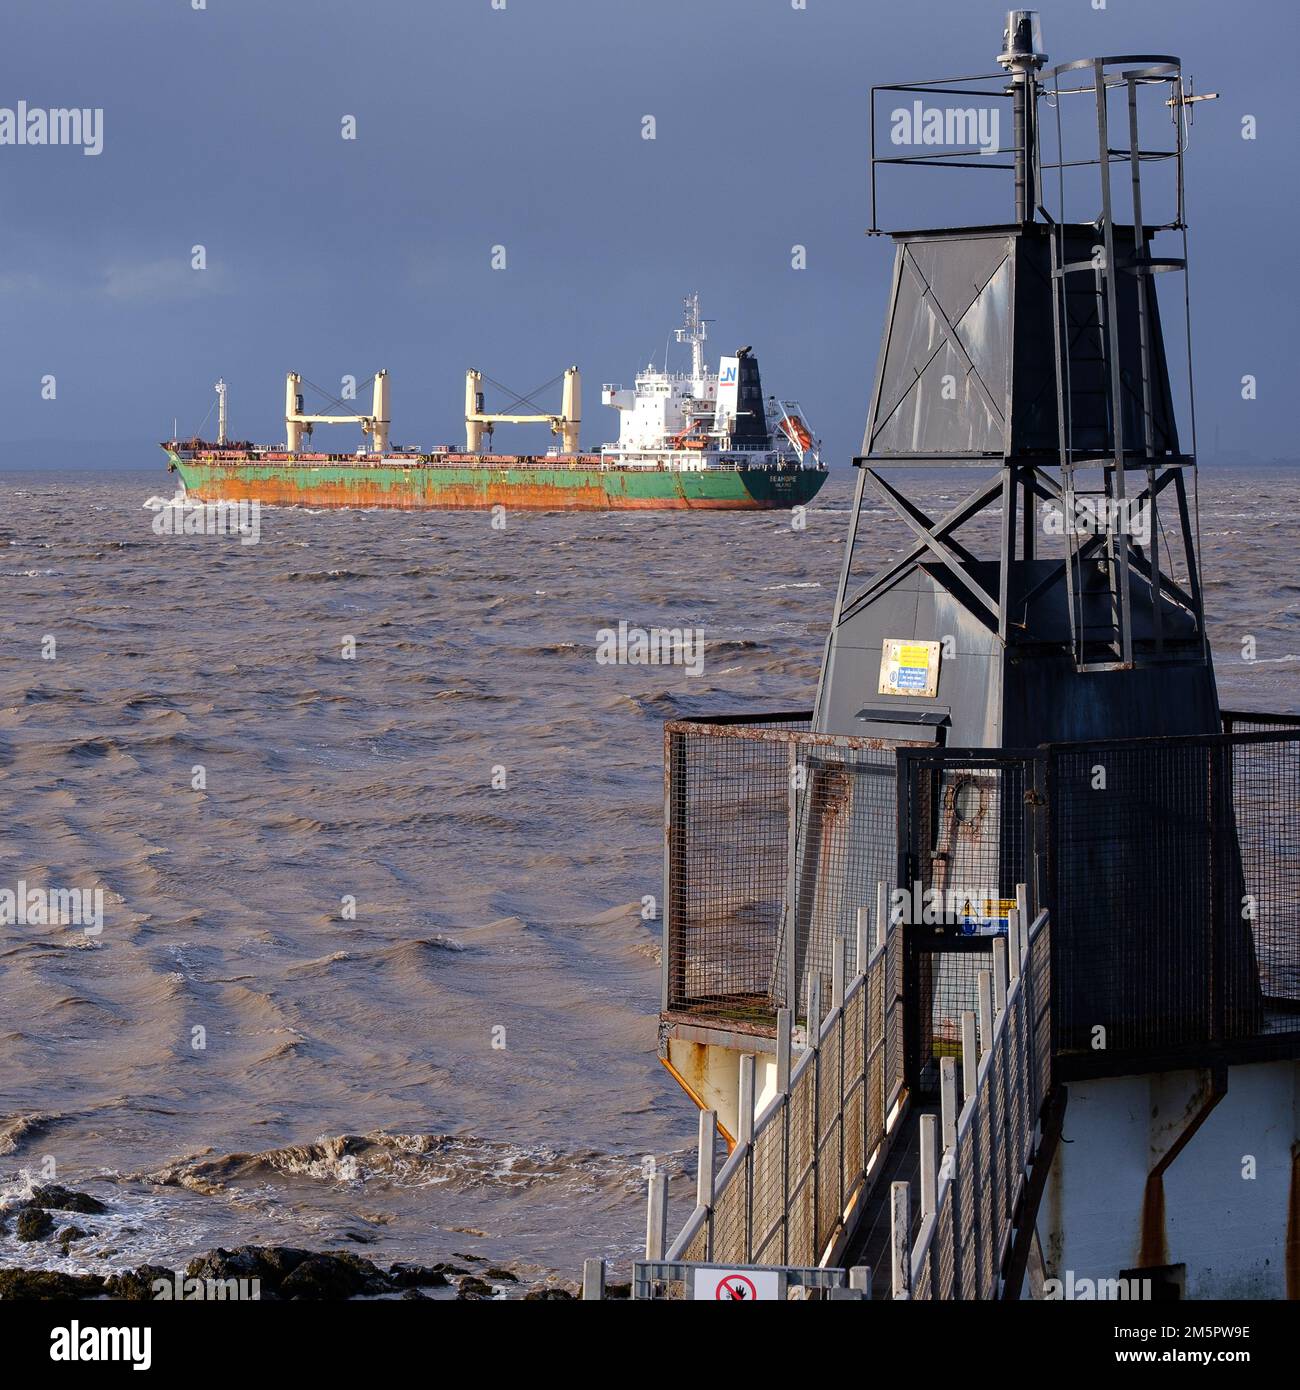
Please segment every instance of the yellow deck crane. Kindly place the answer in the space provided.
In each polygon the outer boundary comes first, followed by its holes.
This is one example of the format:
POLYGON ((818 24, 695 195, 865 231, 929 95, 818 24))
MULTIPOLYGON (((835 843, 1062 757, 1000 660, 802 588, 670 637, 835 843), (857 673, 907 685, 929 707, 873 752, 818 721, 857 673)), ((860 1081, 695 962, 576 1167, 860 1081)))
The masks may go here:
MULTIPOLYGON (((483 437, 485 430, 490 440, 496 423, 521 424, 540 423, 549 425, 551 432, 561 438, 563 454, 579 453, 579 436, 581 420, 581 388, 578 367, 570 366, 563 374, 561 413, 557 415, 548 413, 527 414, 503 412, 491 413, 484 411, 483 374, 473 368, 466 372, 465 404, 466 452, 480 455, 483 451, 483 437)), ((535 404, 529 396, 516 396, 515 404, 535 404)))
POLYGON ((368 415, 329 415, 304 413, 300 374, 289 372, 286 378, 285 418, 287 451, 291 453, 300 453, 304 433, 309 437, 315 423, 332 424, 359 423, 363 433, 369 436, 373 452, 384 455, 389 449, 390 413, 389 404, 389 382, 387 370, 382 370, 375 374, 372 413, 368 415))

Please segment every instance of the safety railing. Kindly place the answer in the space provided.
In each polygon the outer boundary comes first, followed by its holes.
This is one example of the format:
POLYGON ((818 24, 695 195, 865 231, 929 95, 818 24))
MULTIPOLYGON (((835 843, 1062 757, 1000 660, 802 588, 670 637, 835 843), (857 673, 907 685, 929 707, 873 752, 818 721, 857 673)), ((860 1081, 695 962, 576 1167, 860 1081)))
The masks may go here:
POLYGON ((808 1032, 808 1043, 791 1072, 795 1033, 790 1010, 780 1009, 777 1019, 777 1093, 758 1118, 754 1118, 754 1057, 741 1058, 739 1136, 727 1162, 715 1179, 716 1118, 712 1111, 701 1114, 697 1206, 664 1257, 671 1262, 809 1266, 824 1264, 875 1171, 904 1111, 901 1003, 902 937, 889 922, 885 884, 878 888, 874 932, 869 908, 859 911, 852 957, 855 977, 844 986, 849 954, 846 937, 838 937, 832 967, 829 1013, 822 1019, 818 976, 810 977, 808 1017, 823 1020, 808 1032))
POLYGON ((895 1183, 892 1195, 893 1297, 938 1300, 999 1298, 1016 1218, 1024 1198, 1040 1130, 1040 1116, 1051 1082, 1050 917, 1043 911, 1027 932, 1021 932, 1018 913, 1012 912, 1007 938, 995 941, 992 972, 979 972, 979 1011, 963 1014, 962 1105, 957 1109, 957 1061, 951 1057, 941 1059, 941 1114, 920 1116, 920 1227, 910 1251, 910 1185, 895 1183))

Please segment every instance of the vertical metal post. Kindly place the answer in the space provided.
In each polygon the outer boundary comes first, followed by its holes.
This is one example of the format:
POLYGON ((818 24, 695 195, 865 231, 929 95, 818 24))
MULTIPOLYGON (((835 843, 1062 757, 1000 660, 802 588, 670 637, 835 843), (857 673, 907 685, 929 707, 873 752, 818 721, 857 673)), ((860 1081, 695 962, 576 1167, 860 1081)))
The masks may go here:
POLYGON ((1019 908, 1012 908, 1008 914, 1008 966, 1009 980, 1013 982, 1020 977, 1022 956, 1021 937, 1021 920, 1019 908))
POLYGON ((945 1155, 956 1148, 958 1103, 957 1098, 956 1061, 952 1056, 944 1056, 939 1061, 941 1121, 942 1125, 942 1144, 945 1155))
POLYGON ((816 1049, 820 1043, 822 1015, 821 998, 821 978, 820 971, 812 971, 808 976, 807 1033, 809 1047, 816 1049))
POLYGON ((673 831, 672 804, 673 790, 681 784, 679 755, 677 743, 683 736, 673 734, 665 729, 665 758, 667 773, 665 778, 663 819, 664 829, 663 895, 661 904, 662 922, 661 967, 661 1010, 667 1011, 673 1003, 673 974, 679 963, 675 960, 672 939, 670 906, 673 876, 673 854, 675 837, 673 831))
POLYGON ((787 853, 785 894, 786 956, 785 1003, 793 1012, 798 1010, 800 988, 798 944, 797 940, 798 918, 795 901, 797 874, 798 832, 798 795, 795 786, 798 757, 796 744, 792 739, 787 747, 787 853))
POLYGON ((748 1263, 752 1258, 753 1230, 753 1155, 755 1088, 755 1054, 742 1054, 739 1063, 738 1128, 737 1145, 744 1148, 744 1194, 745 1200, 743 1258, 748 1263))
POLYGON ((648 1203, 646 1245, 646 1261, 662 1261, 667 1247, 667 1173, 657 1171, 650 1177, 648 1185, 648 1203))
POLYGON ((871 909, 867 907, 858 907, 856 915, 855 967, 855 977, 865 974, 870 956, 871 926, 871 909))
POLYGON ((715 1192, 715 1157, 717 1126, 717 1116, 715 1111, 705 1110, 699 1113, 698 1142, 697 1199, 697 1205, 711 1210, 714 1204, 715 1192))
POLYGON ((605 1296, 606 1271, 605 1260, 598 1258, 589 1258, 584 1261, 582 1285, 582 1301, 603 1300, 605 1296))
POLYGON ((995 1016, 1000 1016, 1006 1009, 1008 987, 1007 942, 1004 938, 996 937, 993 943, 993 962, 994 1004, 995 1016))
POLYGON ((962 1064, 963 1068, 963 1089, 962 1102, 963 1106, 975 1092, 979 1058, 976 1028, 976 1014, 968 1010, 961 1013, 962 1064))
POLYGON ((878 880, 876 892, 876 948, 887 950, 881 962, 880 978, 881 1062, 881 1093, 882 1119, 887 1125, 891 1087, 890 1037, 891 1025, 891 1011, 888 993, 890 979, 888 949, 888 888, 885 880, 878 880))
POLYGON ((777 1010, 776 1025, 777 1058, 776 1063, 776 1092, 781 1095, 788 1095, 790 1088, 792 1049, 792 1035, 793 1017, 790 1009, 783 1008, 777 1010))
POLYGON ((927 1113, 920 1116, 919 1136, 920 1146, 920 1196, 922 1221, 937 1212, 937 1167, 938 1161, 937 1144, 939 1120, 933 1113, 927 1113))
POLYGON ((843 1009, 847 940, 837 931, 833 941, 832 954, 831 998, 831 1011, 837 1011, 843 1009))
POLYGON ((854 1266, 849 1271, 849 1287, 863 1292, 869 1297, 871 1292, 872 1278, 872 1270, 870 1266, 854 1266))
POLYGON ((1027 885, 1023 883, 1017 883, 1015 891, 1020 918, 1022 937, 1022 945, 1027 945, 1028 931, 1032 921, 1029 910, 1027 885))
MULTIPOLYGON (((1121 372, 1115 250, 1110 171, 1107 100, 1104 61, 1094 60, 1094 80, 1097 108, 1103 239, 1105 248, 1105 269, 1106 335, 1112 417, 1114 466, 1111 481, 1115 500, 1122 503, 1126 494, 1123 390, 1121 372)), ((1120 660, 1127 666, 1133 662, 1128 537, 1116 537, 1113 529, 1108 529, 1112 561, 1118 560, 1120 639, 1120 660)))
POLYGON ((905 1182, 893 1182, 891 1186, 891 1266, 893 1299, 904 1300, 911 1298, 910 1199, 909 1184, 905 1182))
POLYGON ((754 1130, 755 1072, 755 1054, 742 1054, 739 1060, 739 1100, 737 1141, 741 1144, 752 1143, 754 1130))
POLYGON ((788 1102, 791 1075, 793 1014, 791 1009, 778 1009, 776 1024, 777 1057, 776 1068, 777 1093, 787 1098, 780 1112, 782 1154, 781 1159, 781 1227, 782 1235, 781 1258, 783 1263, 789 1263, 790 1161, 790 1140, 791 1108, 788 1102))
POLYGON ((991 973, 985 969, 977 972, 977 997, 979 1012, 979 1056, 981 1059, 991 1048, 994 1017, 991 973))
POLYGON ((1149 557, 1153 611, 1153 632, 1157 654, 1163 652, 1163 624, 1159 546, 1159 534, 1152 385, 1151 379, 1150 332, 1148 321, 1148 295, 1152 285, 1142 207, 1136 77, 1128 74, 1128 113, 1132 198, 1135 244, 1135 284, 1138 298, 1139 362, 1143 398, 1144 450, 1146 456, 1151 530, 1149 557))

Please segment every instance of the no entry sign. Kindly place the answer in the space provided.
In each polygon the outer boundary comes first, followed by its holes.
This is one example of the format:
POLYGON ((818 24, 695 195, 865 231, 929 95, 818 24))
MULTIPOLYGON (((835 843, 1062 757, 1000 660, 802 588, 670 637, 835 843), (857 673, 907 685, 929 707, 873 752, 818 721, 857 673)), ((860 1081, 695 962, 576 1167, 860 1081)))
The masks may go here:
POLYGON ((694 1299, 709 1301, 779 1301, 781 1296, 779 1271, 770 1269, 729 1269, 717 1267, 695 1270, 694 1299))

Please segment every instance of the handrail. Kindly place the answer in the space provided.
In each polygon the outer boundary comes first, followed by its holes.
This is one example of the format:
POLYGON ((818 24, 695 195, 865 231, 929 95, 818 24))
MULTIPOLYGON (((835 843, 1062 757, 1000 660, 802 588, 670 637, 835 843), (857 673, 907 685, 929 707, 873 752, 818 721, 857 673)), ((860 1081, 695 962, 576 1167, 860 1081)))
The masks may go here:
MULTIPOLYGON (((756 1118, 741 1113, 738 1142, 709 1191, 704 1191, 664 1258, 693 1263, 723 1261, 776 1266, 824 1265, 846 1232, 848 1219, 881 1166, 881 1159, 903 1119, 906 1107, 899 1104, 902 1058, 893 1042, 901 993, 902 929, 888 919, 886 885, 880 884, 876 910, 860 909, 853 962, 863 967, 845 989, 842 985, 848 960, 847 940, 838 937, 831 1009, 821 1015, 819 979, 812 978, 810 1016, 821 1020, 785 1083, 756 1118)), ((717 1121, 707 1111, 701 1131, 701 1173, 710 1173, 717 1121)), ((777 1015, 778 1055, 789 1055, 795 1039, 791 1010, 781 1009, 777 1015)), ((742 1057, 741 1094, 752 1105, 753 1056, 742 1057)))
POLYGON ((996 986, 989 972, 980 971, 981 1014, 993 1020, 987 1036, 978 1041, 978 1063, 966 1050, 976 1037, 975 1014, 963 1015, 963 1075, 974 1065, 974 1084, 954 1117, 956 1064, 944 1058, 943 1124, 922 1124, 922 1222, 910 1251, 905 1221, 895 1225, 894 1297, 938 1300, 997 1298, 1001 1291, 1015 1224, 1033 1217, 1021 1209, 1031 1168, 1043 1140, 1037 1128, 1050 1087, 1050 1050, 1039 1047, 1045 1032, 1050 1039, 1050 923, 1045 909, 1023 934, 1017 910, 1009 924, 1008 942, 995 955, 996 986), (935 1165, 936 1131, 953 1136, 935 1165))

